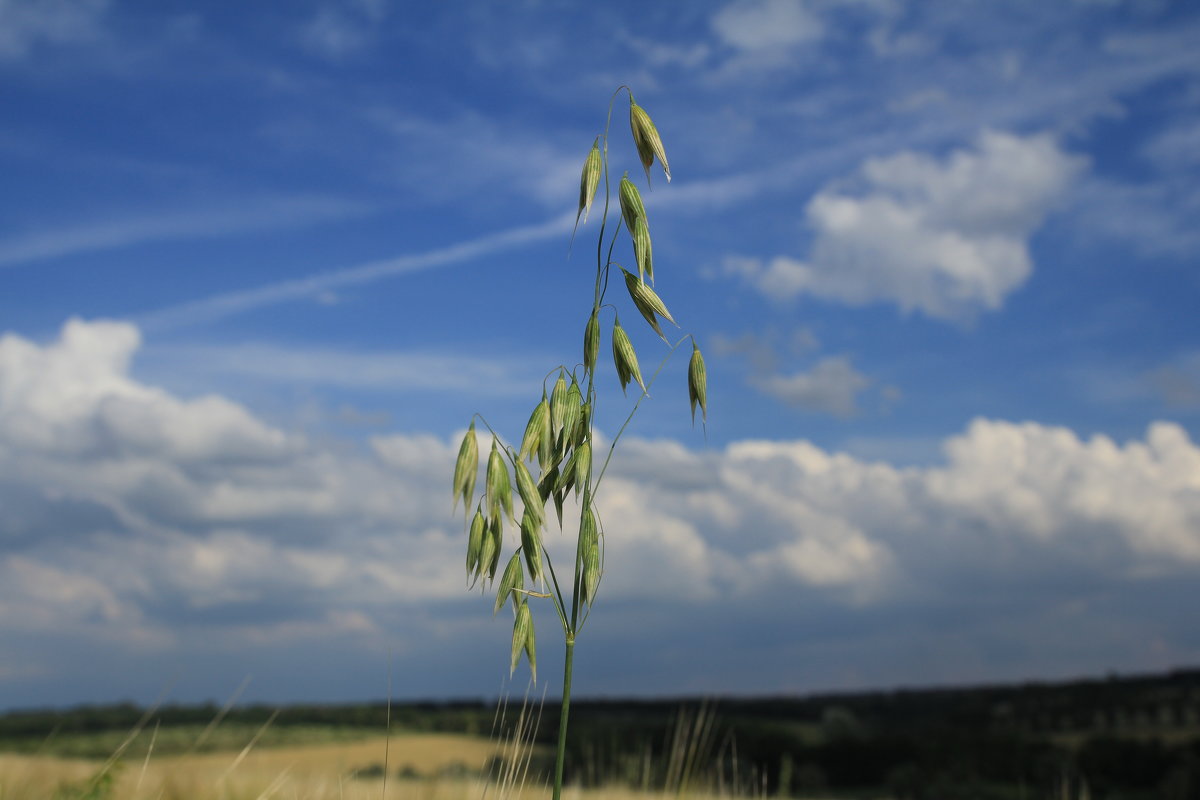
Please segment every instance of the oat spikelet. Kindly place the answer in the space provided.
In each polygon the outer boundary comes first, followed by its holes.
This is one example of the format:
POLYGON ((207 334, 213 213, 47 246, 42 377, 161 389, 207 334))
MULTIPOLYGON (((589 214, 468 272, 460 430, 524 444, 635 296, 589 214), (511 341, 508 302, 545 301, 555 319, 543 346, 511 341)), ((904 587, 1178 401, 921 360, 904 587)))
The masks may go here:
POLYGON ((693 341, 693 352, 689 363, 688 380, 688 389, 692 420, 694 426, 694 417, 697 403, 702 411, 702 421, 706 422, 706 370, 703 358, 697 344, 693 341))
POLYGON ((671 182, 671 173, 660 136, 649 116, 641 107, 634 102, 631 95, 630 104, 630 118, 631 128, 636 147, 649 184, 650 180, 650 168, 656 156, 660 162, 667 181, 671 182))
POLYGON ((584 223, 586 223, 588 213, 594 200, 602 173, 602 160, 599 145, 599 137, 597 137, 585 161, 581 176, 579 204, 575 226, 572 235, 572 240, 579 224, 581 216, 584 223))

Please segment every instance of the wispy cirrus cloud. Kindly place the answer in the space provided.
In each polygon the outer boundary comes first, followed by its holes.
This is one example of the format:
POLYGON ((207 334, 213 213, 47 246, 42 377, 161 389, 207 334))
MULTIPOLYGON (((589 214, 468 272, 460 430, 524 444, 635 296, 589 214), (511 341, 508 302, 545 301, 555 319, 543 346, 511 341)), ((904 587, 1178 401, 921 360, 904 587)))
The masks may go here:
POLYGON ((149 214, 84 224, 76 224, 0 239, 0 267, 10 267, 43 260, 163 241, 216 238, 254 231, 296 227, 365 213, 369 208, 361 203, 336 198, 300 196, 292 197, 244 198, 232 206, 206 207, 160 214, 149 214))
POLYGON ((394 276, 454 264, 562 235, 571 229, 575 215, 568 213, 539 224, 517 227, 422 253, 378 260, 295 279, 276 282, 245 290, 238 290, 145 313, 135 318, 139 325, 154 330, 163 330, 198 324, 263 307, 304 298, 316 297, 335 288, 364 284, 394 276))

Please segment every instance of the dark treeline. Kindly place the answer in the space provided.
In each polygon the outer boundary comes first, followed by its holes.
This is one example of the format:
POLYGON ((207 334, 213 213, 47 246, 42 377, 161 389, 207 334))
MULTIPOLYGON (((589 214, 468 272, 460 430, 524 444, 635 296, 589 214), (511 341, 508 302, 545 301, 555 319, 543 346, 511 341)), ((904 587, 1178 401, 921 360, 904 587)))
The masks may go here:
MULTIPOLYGON (((694 698, 577 700, 572 702, 570 777, 576 783, 622 782, 634 786, 673 789, 698 784, 722 791, 761 795, 865 796, 884 792, 896 798, 987 798, 1090 797, 1096 800, 1200 800, 1200 672, 1200 668, 1160 675, 968 688, 903 690, 790 697, 707 699, 694 698)), ((132 703, 58 710, 12 711, 0 717, 0 748, 29 751, 53 736, 131 729, 148 713, 132 703)), ((490 735, 496 715, 494 700, 395 703, 390 708, 393 729, 490 735)), ((387 702, 350 705, 288 705, 272 725, 353 728, 383 732, 388 716, 387 702)), ((204 726, 221 710, 212 704, 154 708, 153 717, 161 726, 204 726)), ((225 722, 262 726, 277 709, 263 704, 231 708, 225 722)), ((550 745, 556 737, 557 705, 548 701, 542 711, 537 740, 550 745)))

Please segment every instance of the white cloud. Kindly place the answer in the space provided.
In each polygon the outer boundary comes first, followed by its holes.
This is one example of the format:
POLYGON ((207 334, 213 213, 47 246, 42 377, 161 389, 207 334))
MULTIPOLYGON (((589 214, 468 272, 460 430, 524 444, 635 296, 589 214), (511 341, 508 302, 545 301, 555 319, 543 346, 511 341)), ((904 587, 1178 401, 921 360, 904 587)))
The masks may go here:
POLYGON ((724 43, 739 49, 749 51, 786 47, 819 39, 824 33, 824 24, 808 3, 800 0, 737 0, 724 8, 713 17, 711 22, 713 30, 724 43))
POLYGON ((38 43, 67 44, 91 41, 100 36, 100 21, 108 5, 107 0, 0 0, 0 59, 19 59, 25 57, 38 43))
MULTIPOLYGON (((371 649, 388 636, 432 646, 453 629, 486 617, 487 604, 463 592, 463 521, 449 516, 448 480, 458 441, 416 432, 377 437, 365 452, 280 431, 222 397, 183 399, 131 379, 127 370, 141 338, 132 325, 72 321, 57 340, 43 345, 9 334, 0 343, 0 632, 46 631, 100 648, 128 646, 164 653, 212 630, 230 658, 282 644, 320 648, 334 636, 342 647, 371 649)), ((606 537, 605 615, 619 627, 647 601, 677 608, 737 607, 750 625, 779 612, 779 597, 862 613, 918 598, 925 604, 951 603, 956 586, 1011 593, 1029 576, 1056 570, 1135 593, 1162 576, 1193 576, 1200 571, 1200 450, 1177 424, 1155 423, 1144 439, 1121 445, 1101 435, 1085 440, 1063 428, 981 419, 945 444, 946 461, 934 467, 900 467, 823 450, 805 441, 742 441, 708 452, 669 441, 626 440, 601 489, 599 509, 606 537)), ((557 564, 570 564, 572 541, 552 528, 546 537, 557 564)), ((1062 602, 1073 599, 1074 582, 1050 580, 1062 602)))
POLYGON ((1047 135, 1021 137, 993 131, 982 134, 973 149, 955 151, 943 161, 911 152, 866 161, 856 179, 863 191, 853 192, 839 183, 825 187, 806 207, 806 223, 816 234, 808 261, 777 257, 766 264, 750 259, 729 259, 726 271, 743 276, 766 295, 787 298, 806 293, 855 305, 884 301, 897 303, 905 312, 917 310, 944 320, 968 318, 979 310, 995 310, 1028 279, 1033 267, 1028 247, 1029 239, 1083 168, 1084 159, 1066 153, 1047 135))
POLYGON ((841 417, 853 416, 857 411, 857 397, 872 382, 855 368, 846 357, 827 357, 818 362, 810 372, 799 372, 791 375, 775 374, 752 378, 752 384, 787 404, 802 409, 832 414, 841 417))

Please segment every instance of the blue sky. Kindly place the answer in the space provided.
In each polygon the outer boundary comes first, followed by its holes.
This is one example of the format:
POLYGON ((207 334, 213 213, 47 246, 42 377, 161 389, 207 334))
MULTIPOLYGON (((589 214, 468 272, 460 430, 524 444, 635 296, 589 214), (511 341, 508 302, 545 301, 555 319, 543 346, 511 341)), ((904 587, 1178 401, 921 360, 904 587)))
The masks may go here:
MULTIPOLYGON (((390 659, 399 696, 491 696, 505 681, 508 623, 464 587, 462 518, 450 516, 449 478, 462 429, 477 410, 505 437, 519 437, 548 369, 575 362, 592 293, 597 209, 568 250, 582 164, 618 85, 629 85, 662 134, 675 180, 647 188, 627 131, 628 96, 614 103, 610 168, 640 181, 654 236, 656 290, 707 354, 710 424, 694 429, 687 414, 686 353, 670 362, 626 435, 599 500, 607 537, 606 573, 596 611, 579 640, 577 690, 585 695, 808 691, 1161 669, 1200 661, 1200 635, 1187 609, 1200 601, 1200 332, 1200 240, 1200 16, 1189 4, 1164 2, 906 3, 899 0, 744 0, 667 4, 457 3, 417 6, 384 0, 265 3, 0 0, 0 637, 0 707, 151 698, 221 699, 252 675, 246 696, 269 701, 363 699, 383 694, 390 659)), ((611 437, 630 407, 603 356, 599 430, 611 437)), ((666 351, 625 300, 621 316, 646 367, 666 351)), ((543 680, 557 680, 554 614, 536 608, 543 680)))

